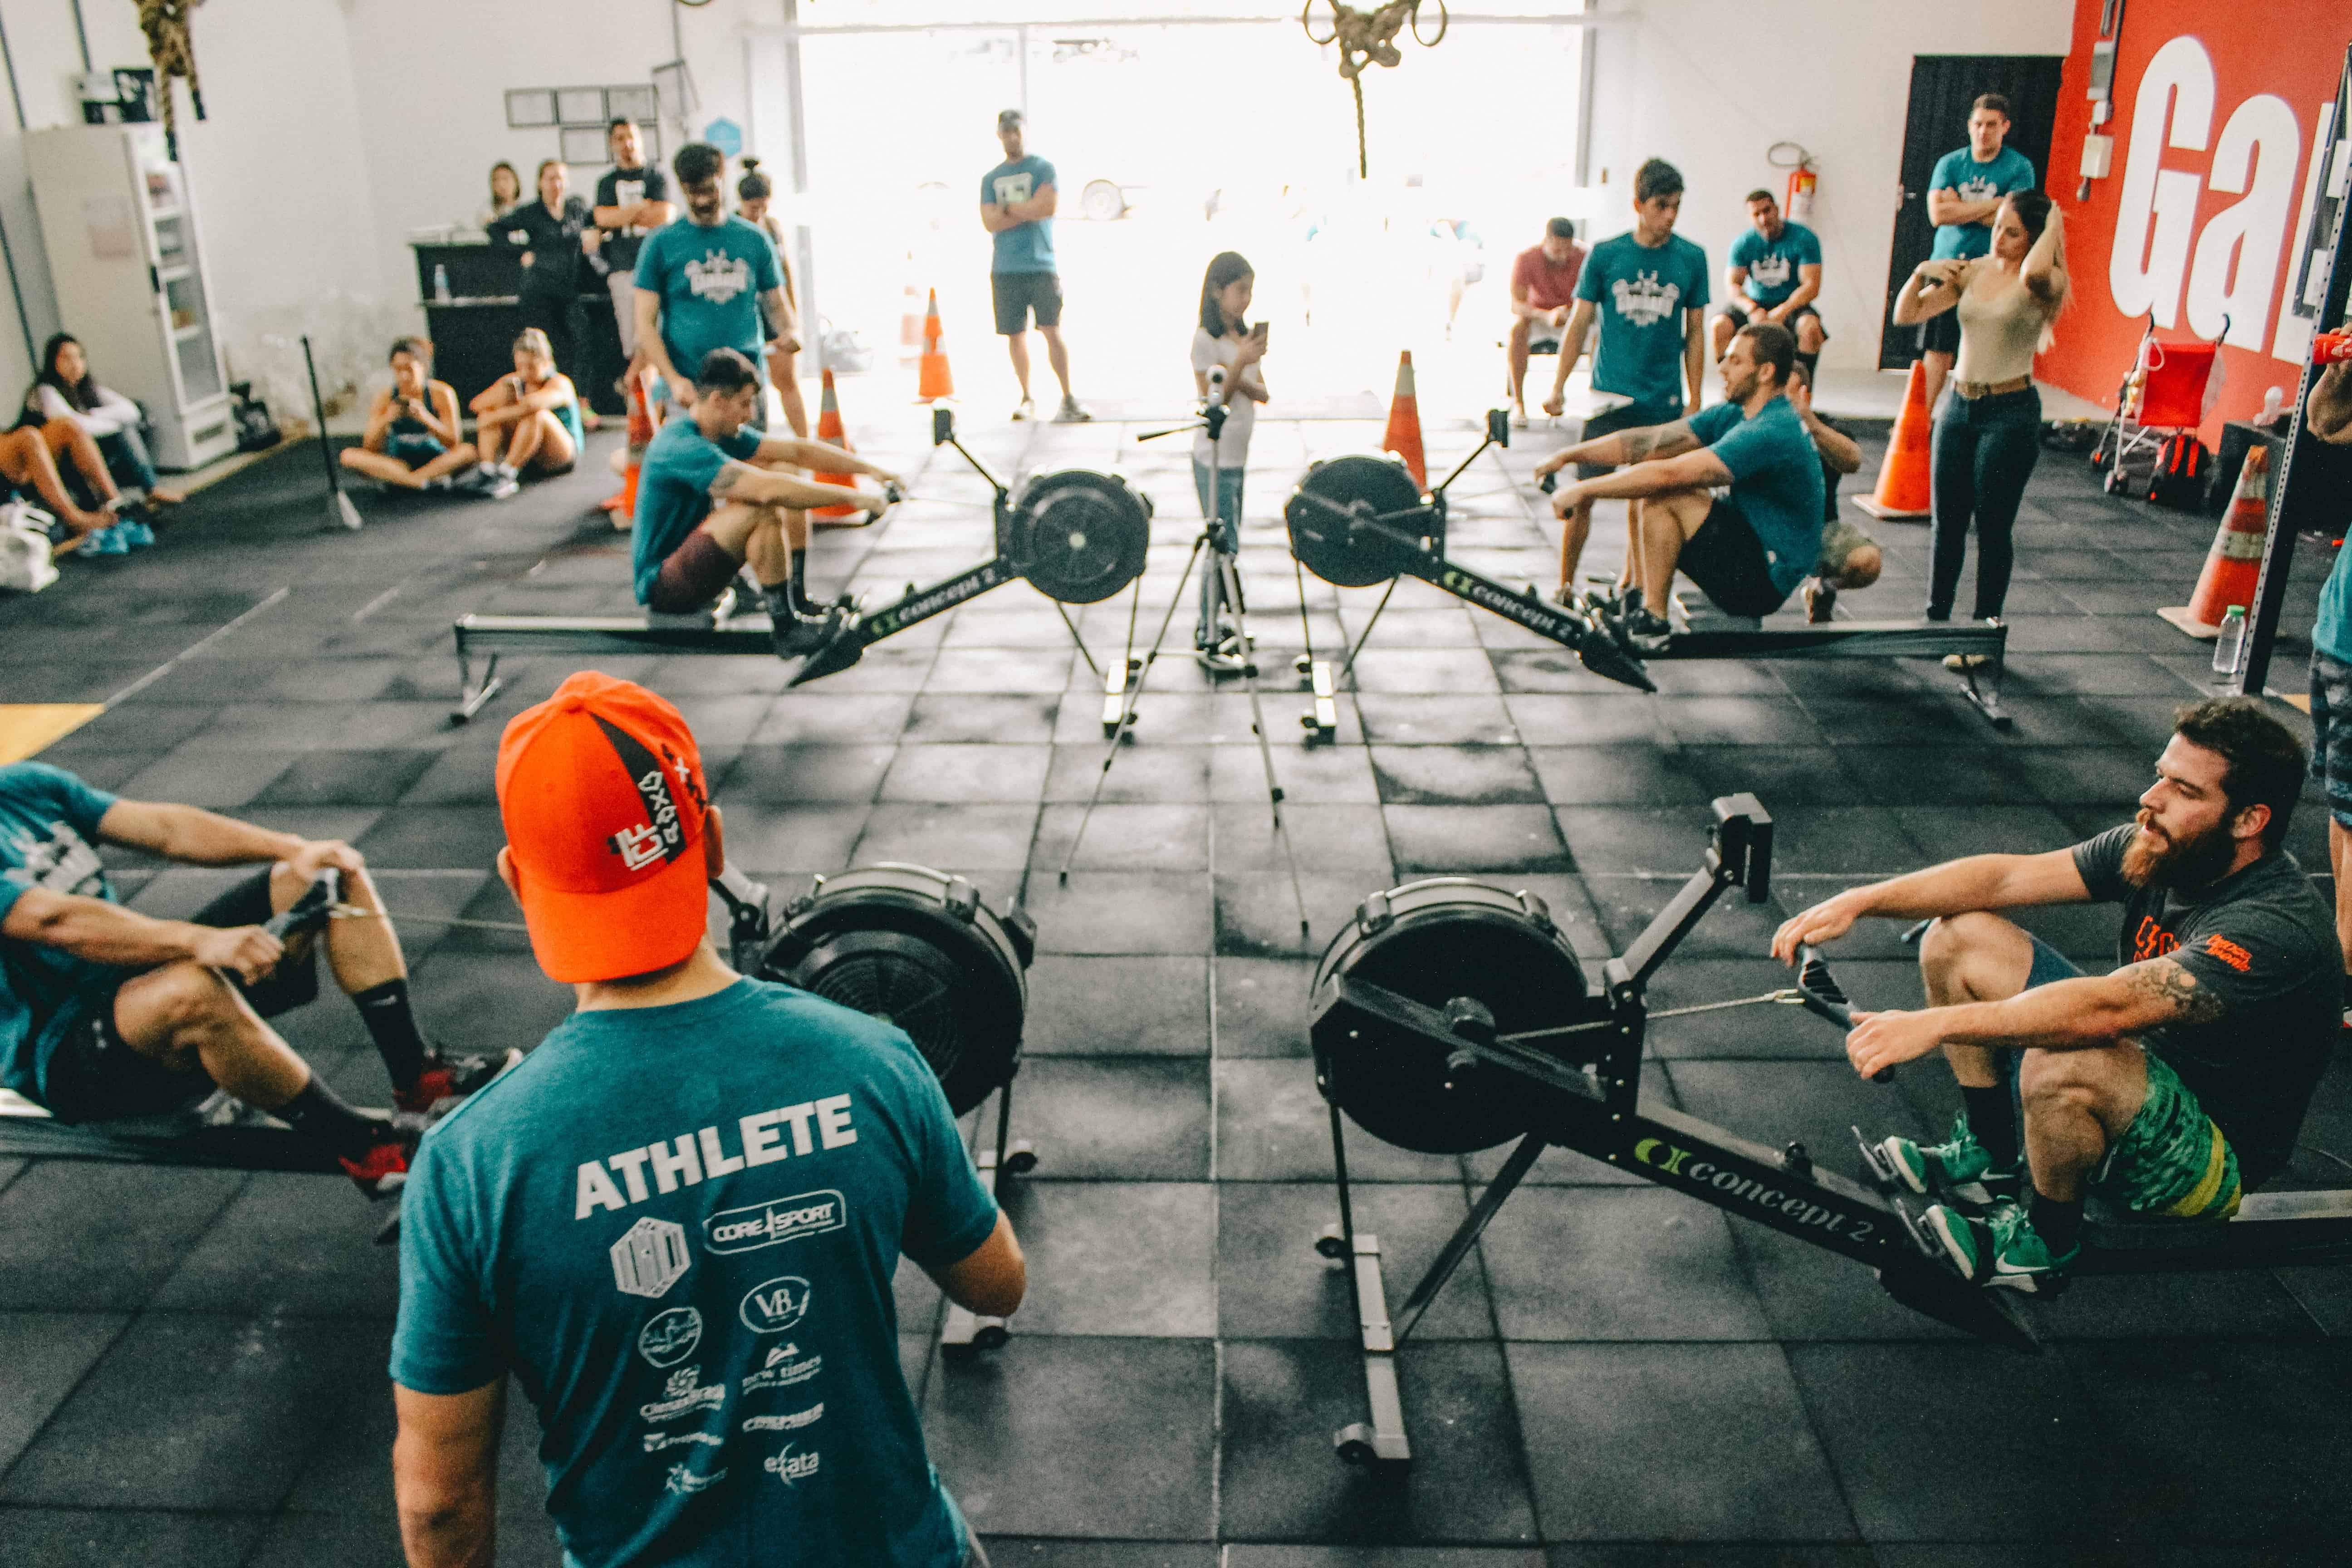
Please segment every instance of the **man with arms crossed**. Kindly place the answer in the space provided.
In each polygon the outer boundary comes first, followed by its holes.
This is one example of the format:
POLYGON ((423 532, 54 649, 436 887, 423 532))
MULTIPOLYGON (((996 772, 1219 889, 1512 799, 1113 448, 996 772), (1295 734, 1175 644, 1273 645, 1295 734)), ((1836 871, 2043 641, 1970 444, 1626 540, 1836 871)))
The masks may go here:
MULTIPOLYGON (((1634 185, 1635 226, 1631 232, 1601 243, 1587 258, 1576 286, 1577 306, 1567 323, 1545 412, 1556 417, 1564 412, 1566 383, 1598 319, 1600 337, 1591 382, 1594 391, 1631 400, 1583 422, 1580 443, 1587 447, 1615 432, 1672 424, 1688 409, 1696 409, 1702 399, 1705 359, 1704 309, 1708 298, 1704 250, 1673 232, 1684 190, 1683 178, 1672 164, 1652 158, 1638 170, 1634 185)), ((1563 527, 1559 602, 1572 602, 1577 567, 1590 531, 1590 500, 1570 500, 1564 491, 1553 503, 1563 527)), ((1597 479, 1618 458, 1580 460, 1579 479, 1597 479)), ((1631 580, 1638 524, 1635 511, 1629 509, 1626 580, 1631 580)))
POLYGON ((837 503, 877 510, 888 506, 887 497, 803 479, 768 465, 793 465, 819 471, 868 474, 890 484, 896 476, 845 450, 803 437, 762 436, 751 420, 764 395, 762 378, 750 358, 722 347, 704 356, 687 416, 666 422, 648 447, 643 463, 634 539, 634 587, 639 602, 656 614, 693 614, 712 605, 748 562, 772 620, 773 645, 780 658, 800 657, 820 647, 843 620, 842 611, 815 609, 806 589, 806 509, 837 503))
POLYGON ((1026 334, 1032 315, 1047 346, 1049 362, 1063 391, 1055 423, 1085 422, 1093 416, 1072 394, 1067 350, 1059 330, 1063 298, 1053 246, 1052 223, 1058 205, 1054 164, 1024 151, 1025 119, 1018 109, 1001 111, 996 127, 1005 160, 982 177, 980 220, 993 237, 991 277, 995 331, 1005 339, 1021 396, 1012 418, 1022 421, 1034 416, 1026 334))
POLYGON ((1563 216, 1548 220, 1544 240, 1516 257, 1509 282, 1512 321, 1507 351, 1513 426, 1524 428, 1528 425, 1523 382, 1531 353, 1559 354, 1568 318, 1575 307, 1577 285, 1586 253, 1574 240, 1573 224, 1563 216))
POLYGON ((2296 739, 2252 700, 2229 698, 2184 707, 2135 819, 2064 851, 1970 857, 1836 895, 1788 921, 1774 938, 1774 954, 1792 963, 1799 944, 1833 942, 1862 918, 1934 919, 1919 952, 1928 1007, 1857 1015, 1847 1057, 1864 1077, 1942 1048, 1966 1104, 1949 1142, 1930 1147, 1891 1136, 1876 1149, 1909 1188, 1945 1199, 1927 1210, 1927 1225, 1963 1275, 1989 1285, 2037 1292, 2062 1277, 2079 1256, 2084 1195, 2089 1189, 2148 1217, 2226 1220, 2242 1196, 2285 1167, 2336 1037, 2340 969, 2326 905, 2283 843, 2305 763, 2296 739), (2123 905, 2115 972, 2088 976, 2043 942, 1992 910, 2092 901, 2123 905))
POLYGON ((1635 650, 1659 651, 1672 634, 1664 614, 1677 569, 1729 616, 1755 617, 1769 615, 1814 570, 1821 550, 1823 506, 1821 459, 1804 424, 1784 394, 1794 361, 1794 339, 1784 326, 1755 322, 1736 334, 1719 366, 1726 400, 1685 419, 1603 437, 1555 453, 1536 466, 1539 476, 1575 462, 1600 475, 1559 488, 1554 506, 1589 509, 1592 498, 1625 498, 1631 504, 1634 583, 1620 598, 1620 634, 1635 650), (1710 493, 1727 485, 1727 497, 1710 493))
MULTIPOLYGON (((1928 216, 1937 225, 1931 258, 1967 258, 1986 255, 1990 247, 1992 220, 2008 193, 2034 188, 2036 180, 2030 160, 2003 144, 2011 125, 2008 99, 1998 93, 1987 93, 1974 100, 1968 123, 1969 144, 1942 156, 1934 167, 1927 195, 1928 216)), ((1959 313, 1948 310, 1921 323, 1918 342, 1927 368, 1924 390, 1931 414, 1959 348, 1959 313)))
POLYGON ((621 389, 625 398, 627 385, 646 363, 638 337, 635 272, 644 237, 673 222, 678 213, 668 198, 668 177, 660 168, 644 163, 642 132, 631 120, 616 117, 607 129, 614 166, 597 183, 592 226, 582 234, 582 247, 606 276, 622 350, 628 361, 621 389))
POLYGON ((1789 327, 1797 338, 1799 360, 1811 378, 1826 335, 1814 303, 1822 289, 1822 250, 1811 228, 1784 219, 1771 192, 1760 188, 1750 192, 1746 199, 1751 226, 1733 242, 1728 254, 1727 292, 1723 310, 1710 325, 1715 356, 1720 360, 1735 331, 1753 321, 1768 321, 1789 327))
POLYGON ((786 1563, 844 1568, 956 1568, 986 1561, 930 1465, 899 1362, 891 1278, 902 1250, 970 1310, 1000 1317, 1016 1310, 1026 1286, 1021 1247, 973 1167, 934 1076, 901 1030, 802 992, 736 975, 708 942, 708 882, 724 868, 722 817, 709 799, 695 739, 673 706, 642 688, 587 670, 507 726, 496 779, 507 840, 497 867, 520 904, 541 970, 576 991, 579 1010, 519 1067, 432 1129, 421 1148, 402 1213, 401 1302, 390 1362, 399 1425, 393 1469, 411 1568, 488 1568, 495 1556, 497 1447, 509 1373, 540 1412, 549 1506, 569 1562, 588 1568, 786 1563))

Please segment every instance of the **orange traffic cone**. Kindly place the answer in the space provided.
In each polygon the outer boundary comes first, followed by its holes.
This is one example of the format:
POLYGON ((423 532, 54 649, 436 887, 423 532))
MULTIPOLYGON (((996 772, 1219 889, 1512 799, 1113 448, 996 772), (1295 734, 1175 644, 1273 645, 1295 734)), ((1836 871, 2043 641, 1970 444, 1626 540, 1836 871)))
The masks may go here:
MULTIPOLYGON (((829 366, 822 371, 822 402, 815 439, 845 451, 852 450, 839 409, 833 371, 829 366)), ((871 514, 845 503, 815 509, 809 514, 823 526, 857 526, 871 520, 871 514)), ((856 488, 856 477, 846 473, 816 471, 811 477, 814 483, 856 488)))
POLYGON ((919 361, 918 401, 927 403, 953 395, 952 381, 948 361, 941 345, 942 330, 940 319, 936 290, 929 291, 928 308, 922 329, 923 344, 919 361))
POLYGON ((1904 405, 1893 428, 1889 446, 1872 496, 1855 501, 1864 510, 1882 520, 1917 520, 1931 515, 1930 444, 1931 422, 1926 400, 1924 362, 1914 361, 1909 375, 1904 405))
POLYGON ((612 513, 614 529, 625 531, 632 527, 645 454, 656 433, 642 376, 630 381, 626 453, 623 488, 612 513))
POLYGON ((2216 637, 2231 606, 2252 606, 2268 527, 2270 485, 2267 447, 2256 445, 2248 450, 2228 510, 2212 543, 2188 605, 2158 608, 2158 616, 2190 637, 2207 640, 2216 637))
POLYGON ((1426 470, 1415 391, 1415 381, 1410 350, 1402 352, 1397 379, 1382 443, 1382 449, 1398 457, 1404 462, 1417 487, 1426 489, 1426 470))

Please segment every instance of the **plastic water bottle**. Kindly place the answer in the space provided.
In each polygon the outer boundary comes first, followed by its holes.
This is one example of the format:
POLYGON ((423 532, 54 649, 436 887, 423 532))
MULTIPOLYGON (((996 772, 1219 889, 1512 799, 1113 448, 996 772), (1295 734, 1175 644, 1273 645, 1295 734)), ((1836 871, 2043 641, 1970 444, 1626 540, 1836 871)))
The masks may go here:
POLYGON ((2234 676, 2239 672, 2243 652, 2246 629, 2245 606, 2233 605, 2228 607, 2216 641, 2211 668, 2217 676, 2234 676))
POLYGON ((2274 422, 2282 412, 2284 397, 2284 388, 2273 384, 2265 391, 2257 424, 2267 426, 2274 422))
POLYGON ((436 264, 434 272, 434 290, 436 302, 447 303, 452 300, 447 271, 445 264, 436 264))

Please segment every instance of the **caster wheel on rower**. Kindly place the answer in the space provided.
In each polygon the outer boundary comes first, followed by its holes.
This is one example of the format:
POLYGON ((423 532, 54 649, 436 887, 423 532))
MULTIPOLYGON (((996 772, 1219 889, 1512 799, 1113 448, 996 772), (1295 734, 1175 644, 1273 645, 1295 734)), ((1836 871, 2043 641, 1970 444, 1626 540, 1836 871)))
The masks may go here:
POLYGON ((1347 1241, 1335 1222, 1325 1226, 1318 1236, 1314 1244, 1316 1251, 1326 1259, 1339 1260, 1347 1257, 1347 1241))
POLYGON ((1354 1468, 1370 1468, 1379 1458, 1374 1445, 1372 1429, 1368 1424, 1357 1423, 1339 1429, 1333 1436, 1335 1449, 1341 1461, 1354 1468))
POLYGON ((1039 1161, 1034 1147, 1027 1140, 1014 1142, 1007 1145, 1003 1163, 1003 1168, 1007 1174, 1024 1175, 1035 1171, 1039 1161))

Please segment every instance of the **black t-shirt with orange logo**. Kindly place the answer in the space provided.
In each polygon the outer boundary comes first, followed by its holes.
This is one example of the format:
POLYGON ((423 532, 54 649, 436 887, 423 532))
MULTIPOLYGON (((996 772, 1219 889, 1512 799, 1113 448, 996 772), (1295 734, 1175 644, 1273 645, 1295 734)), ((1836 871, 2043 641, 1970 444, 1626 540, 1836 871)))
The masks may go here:
POLYGON ((2284 1167, 2332 1049, 2341 1010, 2341 958, 2330 908, 2290 854, 2279 849, 2217 883, 2194 890, 2133 887, 2120 873, 2135 828, 2126 823, 2074 847, 2073 857, 2093 900, 2124 906, 2116 955, 2122 965, 2168 956, 2192 975, 2200 989, 2221 999, 2226 1011, 2211 1023, 2162 1026, 2145 1034, 2142 1044, 2172 1066, 2239 1153, 2242 1183, 2251 1190, 2284 1167))

